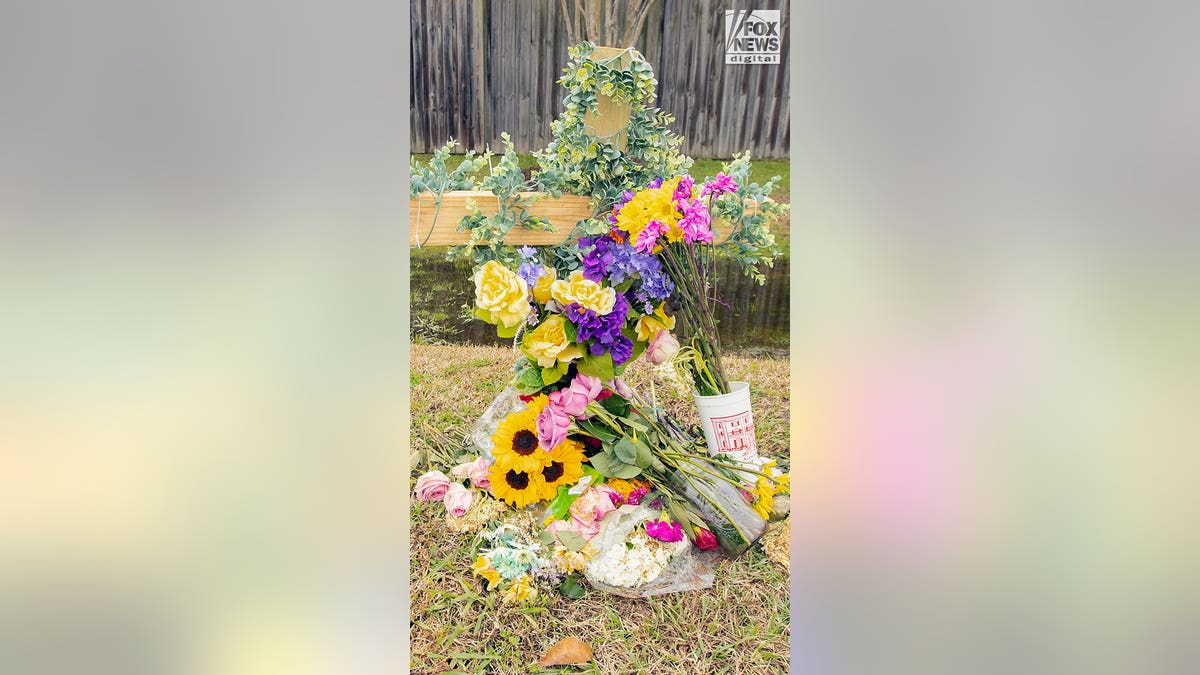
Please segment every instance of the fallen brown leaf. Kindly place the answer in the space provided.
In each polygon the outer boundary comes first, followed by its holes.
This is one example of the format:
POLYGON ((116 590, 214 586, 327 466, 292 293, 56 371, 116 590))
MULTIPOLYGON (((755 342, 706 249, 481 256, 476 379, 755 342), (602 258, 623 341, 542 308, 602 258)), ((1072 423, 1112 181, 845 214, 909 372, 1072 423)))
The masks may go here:
POLYGON ((574 637, 568 637, 561 640, 548 650, 538 661, 538 665, 545 667, 557 665, 586 663, 592 659, 592 650, 588 644, 574 637))

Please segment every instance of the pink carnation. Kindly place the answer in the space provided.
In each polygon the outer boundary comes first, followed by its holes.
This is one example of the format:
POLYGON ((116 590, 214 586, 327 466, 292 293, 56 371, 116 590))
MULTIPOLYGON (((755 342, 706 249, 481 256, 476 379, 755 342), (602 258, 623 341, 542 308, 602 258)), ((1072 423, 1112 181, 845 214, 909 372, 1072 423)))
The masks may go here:
POLYGON ((667 542, 679 542, 683 537, 682 527, 680 523, 658 520, 656 521, 647 521, 645 524, 647 535, 660 541, 667 542))
POLYGON ((681 202, 680 205, 684 215, 678 224, 683 231, 685 241, 690 244, 695 242, 712 243, 713 235, 710 224, 711 218, 707 208, 701 201, 697 200, 687 204, 681 202))
POLYGON ((694 186, 694 179, 689 175, 685 175, 680 178, 672 197, 673 200, 691 200, 694 186))
POLYGON ((737 186, 731 177, 723 173, 719 173, 712 181, 705 183, 699 196, 704 197, 711 194, 732 193, 737 190, 737 186))

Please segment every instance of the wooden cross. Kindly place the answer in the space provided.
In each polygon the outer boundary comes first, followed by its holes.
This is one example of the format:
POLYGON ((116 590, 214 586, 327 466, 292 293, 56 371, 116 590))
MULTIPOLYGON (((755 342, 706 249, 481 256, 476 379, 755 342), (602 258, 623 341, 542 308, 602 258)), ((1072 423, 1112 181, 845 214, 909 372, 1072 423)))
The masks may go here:
MULTIPOLYGON (((498 197, 489 191, 447 191, 442 194, 440 210, 433 194, 421 193, 410 198, 410 246, 438 246, 461 245, 470 243, 470 232, 457 230, 457 225, 462 218, 473 213, 471 203, 486 216, 499 211, 498 197)), ((564 242, 578 221, 594 216, 590 197, 568 194, 559 197, 543 196, 527 208, 528 214, 544 218, 554 227, 554 231, 531 230, 519 227, 511 228, 503 242, 509 245, 556 245, 564 242)), ((589 110, 584 117, 584 124, 598 137, 614 137, 620 149, 625 150, 632 108, 631 102, 619 102, 608 96, 597 94, 597 111, 589 110)), ((631 57, 628 50, 614 47, 596 47, 589 58, 593 60, 608 60, 619 56, 625 64, 631 57)), ((731 224, 714 221, 713 226, 718 241, 729 234, 731 224)), ((521 198, 543 193, 522 192, 521 198)))

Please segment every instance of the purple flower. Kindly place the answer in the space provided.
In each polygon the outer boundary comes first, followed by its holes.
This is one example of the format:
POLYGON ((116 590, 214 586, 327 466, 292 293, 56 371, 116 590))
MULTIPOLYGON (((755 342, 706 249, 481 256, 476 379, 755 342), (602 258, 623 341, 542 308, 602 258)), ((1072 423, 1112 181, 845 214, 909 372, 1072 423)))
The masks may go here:
POLYGON ((577 328, 577 342, 589 344, 589 350, 594 356, 609 352, 612 356, 614 363, 618 365, 628 360, 632 353, 632 342, 623 336, 621 332, 625 325, 629 310, 629 306, 623 294, 618 292, 615 296, 613 309, 608 314, 601 316, 590 310, 573 303, 565 307, 564 314, 577 328))
POLYGON ((612 240, 605 236, 591 238, 580 238, 580 251, 587 249, 582 258, 584 278, 599 283, 608 273, 608 269, 615 259, 612 249, 615 244, 612 240))
POLYGON ((672 201, 685 200, 691 200, 694 186, 694 182, 690 175, 685 175, 680 178, 672 197, 672 201))
POLYGON ((537 250, 534 248, 529 246, 525 246, 518 249, 517 251, 521 256, 523 258, 531 261, 536 259, 537 255, 537 250))
POLYGON ((711 194, 732 193, 736 191, 738 186, 731 177, 723 173, 719 173, 713 180, 703 185, 700 196, 704 197, 711 194))
POLYGON ((546 270, 542 265, 536 262, 528 261, 522 263, 517 271, 518 276, 524 280, 531 290, 536 285, 538 278, 544 274, 546 270))
POLYGON ((683 539, 683 535, 681 523, 673 522, 668 522, 661 519, 657 521, 647 521, 645 524, 647 535, 660 541, 667 542, 677 542, 683 539))
POLYGON ((655 189, 660 188, 663 182, 663 177, 657 177, 650 181, 647 187, 650 189, 655 189))

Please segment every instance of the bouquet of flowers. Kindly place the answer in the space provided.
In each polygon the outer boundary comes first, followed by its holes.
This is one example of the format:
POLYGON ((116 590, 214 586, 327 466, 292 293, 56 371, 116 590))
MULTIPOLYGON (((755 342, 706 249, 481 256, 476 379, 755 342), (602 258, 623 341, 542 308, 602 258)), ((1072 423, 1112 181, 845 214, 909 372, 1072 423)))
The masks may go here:
POLYGON ((607 234, 585 242, 592 251, 605 251, 614 246, 628 245, 638 254, 654 258, 675 290, 671 300, 692 334, 688 345, 675 361, 688 375, 701 395, 729 394, 730 387, 721 358, 719 336, 716 327, 714 261, 719 254, 733 255, 747 272, 761 278, 759 263, 771 264, 777 251, 773 237, 765 230, 764 215, 783 208, 766 200, 774 181, 764 187, 747 183, 749 167, 748 156, 740 156, 725 167, 742 182, 725 172, 698 186, 689 174, 669 180, 656 179, 638 192, 626 191, 614 206, 609 217, 612 228, 607 234), (729 225, 728 234, 718 242, 713 227, 714 221, 723 221, 729 225))
POLYGON ((659 364, 671 356, 673 318, 665 310, 674 286, 653 254, 609 237, 586 241, 579 268, 560 278, 556 268, 541 263, 532 249, 521 249, 522 261, 517 271, 491 260, 474 273, 477 315, 496 325, 499 335, 512 337, 521 350, 512 384, 522 403, 500 420, 491 436, 491 456, 477 456, 450 472, 491 497, 476 496, 470 488, 434 471, 418 480, 417 498, 444 498, 450 516, 495 533, 505 519, 477 504, 501 503, 516 514, 538 514, 533 526, 503 531, 476 560, 476 572, 515 601, 533 597, 538 582, 568 584, 564 578, 584 569, 611 586, 650 584, 688 550, 722 547, 736 555, 761 534, 777 493, 787 491, 787 474, 707 456, 703 441, 630 388, 619 378, 626 365, 642 354, 659 364), (622 507, 652 509, 637 531, 626 533, 615 548, 592 546, 608 515, 622 507), (421 488, 449 482, 440 496, 421 488))

